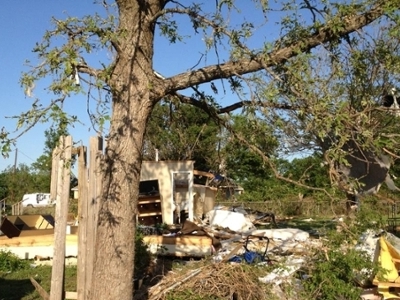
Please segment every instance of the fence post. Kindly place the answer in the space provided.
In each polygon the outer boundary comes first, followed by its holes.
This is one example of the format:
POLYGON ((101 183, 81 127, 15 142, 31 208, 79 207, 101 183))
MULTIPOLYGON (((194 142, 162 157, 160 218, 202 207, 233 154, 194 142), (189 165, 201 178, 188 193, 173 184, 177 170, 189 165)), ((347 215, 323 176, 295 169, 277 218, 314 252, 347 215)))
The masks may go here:
POLYGON ((99 211, 101 191, 102 186, 101 184, 102 176, 100 167, 103 147, 101 137, 90 137, 89 153, 90 157, 89 158, 90 165, 89 166, 89 174, 88 205, 88 210, 87 227, 86 229, 88 234, 86 248, 88 254, 86 262, 86 294, 89 295, 92 283, 94 263, 95 259, 94 254, 96 253, 95 249, 97 232, 97 224, 99 211))
POLYGON ((51 201, 55 201, 57 197, 58 176, 59 172, 60 149, 61 148, 57 147, 56 147, 53 151, 52 156, 52 165, 51 174, 50 193, 50 197, 51 201))
POLYGON ((54 241, 54 249, 52 271, 51 281, 50 300, 63 300, 65 261, 65 254, 66 232, 67 219, 70 188, 70 177, 72 146, 72 136, 65 137, 60 137, 59 154, 57 189, 57 196, 55 214, 54 241))
POLYGON ((82 146, 79 148, 78 159, 78 228, 78 250, 77 273, 77 300, 83 300, 87 299, 87 292, 91 282, 87 282, 87 266, 88 254, 86 246, 88 233, 87 234, 88 212, 88 196, 87 151, 86 147, 82 146))

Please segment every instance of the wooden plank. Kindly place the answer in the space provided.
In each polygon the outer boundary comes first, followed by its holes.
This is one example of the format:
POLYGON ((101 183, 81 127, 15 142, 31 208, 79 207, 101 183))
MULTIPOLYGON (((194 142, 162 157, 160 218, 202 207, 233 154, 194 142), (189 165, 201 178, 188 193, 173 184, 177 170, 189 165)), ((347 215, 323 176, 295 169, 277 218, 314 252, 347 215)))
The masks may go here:
MULTIPOLYGON (((47 258, 53 258, 54 252, 54 245, 47 245, 39 246, 35 245, 33 246, 29 246, 23 247, 25 246, 14 247, 14 246, 2 248, 2 250, 9 251, 21 259, 34 259, 38 257, 47 258)), ((66 257, 77 257, 78 252, 77 251, 77 244, 67 244, 65 252, 66 257)))
MULTIPOLYGON (((0 249, 7 247, 17 247, 40 246, 53 246, 55 241, 53 234, 48 234, 46 235, 29 236, 19 237, 9 239, 5 237, 0 237, 0 249)), ((72 245, 77 245, 78 241, 78 235, 67 235, 65 239, 65 244, 72 245)))
POLYGON ((54 228, 49 228, 51 229, 35 229, 21 230, 21 232, 19 235, 20 239, 22 237, 30 236, 28 237, 34 236, 41 237, 39 236, 45 235, 49 235, 49 234, 53 235, 54 233, 54 228))
POLYGON ((400 288, 400 283, 394 282, 383 282, 379 281, 376 279, 373 280, 373 285, 375 285, 379 287, 391 287, 400 288))
POLYGON ((87 228, 88 236, 86 246, 86 250, 88 254, 86 262, 86 288, 85 292, 86 296, 85 299, 88 299, 88 297, 92 283, 92 276, 95 257, 94 254, 96 253, 95 249, 96 243, 97 227, 97 223, 99 210, 101 190, 101 174, 100 163, 102 151, 102 138, 98 137, 91 137, 90 140, 89 151, 90 155, 89 160, 89 182, 88 197, 89 201, 88 205, 88 217, 87 228))
POLYGON ((176 237, 168 236, 150 235, 148 236, 144 236, 143 239, 144 243, 149 244, 155 244, 162 245, 160 244, 169 245, 190 245, 207 246, 211 246, 212 244, 212 240, 210 237, 204 236, 187 235, 183 236, 174 236, 176 237))
POLYGON ((78 192, 79 196, 78 209, 79 235, 78 241, 77 284, 77 299, 81 300, 85 300, 85 293, 87 284, 86 279, 86 264, 88 255, 86 246, 87 242, 87 237, 88 201, 88 193, 87 158, 87 150, 85 146, 80 147, 78 162, 78 176, 79 180, 78 185, 78 192))
POLYGON ((162 215, 162 213, 160 212, 150 212, 148 213, 141 213, 140 212, 139 217, 144 217, 153 216, 162 215))
POLYGON ((48 300, 50 299, 49 295, 40 285, 33 277, 30 277, 30 280, 33 285, 34 286, 36 290, 39 294, 44 300, 48 300))
POLYGON ((78 299, 77 292, 70 292, 66 291, 64 297, 66 299, 78 299))
POLYGON ((53 228, 53 224, 50 224, 49 220, 54 222, 53 217, 50 215, 20 215, 19 217, 18 215, 18 220, 24 223, 27 227, 27 228, 44 229, 49 229, 53 228))
POLYGON ((213 250, 211 238, 204 236, 191 236, 187 235, 178 237, 168 237, 152 235, 143 237, 144 243, 148 246, 148 250, 153 254, 161 255, 165 256, 188 257, 203 257, 211 255, 213 250))
POLYGON ((59 169, 57 191, 57 199, 55 213, 54 244, 54 249, 50 296, 50 300, 61 300, 63 295, 64 276, 65 264, 66 229, 67 223, 68 207, 70 188, 70 183, 72 140, 72 136, 60 137, 60 147, 61 153, 59 163, 59 169))
POLYGON ((161 199, 157 198, 158 199, 145 200, 141 200, 139 197, 139 203, 138 201, 139 206, 141 204, 146 204, 157 203, 161 203, 161 199))
POLYGON ((212 179, 216 176, 215 175, 211 173, 198 170, 193 170, 193 174, 199 176, 204 176, 212 179))

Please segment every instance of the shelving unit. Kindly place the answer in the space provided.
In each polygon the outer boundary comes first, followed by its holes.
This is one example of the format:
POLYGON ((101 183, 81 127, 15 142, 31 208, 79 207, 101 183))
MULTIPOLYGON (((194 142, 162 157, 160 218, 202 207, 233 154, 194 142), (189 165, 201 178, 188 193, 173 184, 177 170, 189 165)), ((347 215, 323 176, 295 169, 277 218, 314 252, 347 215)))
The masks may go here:
POLYGON ((155 195, 145 196, 141 195, 138 200, 138 220, 139 224, 144 225, 148 225, 148 226, 162 223, 162 216, 161 199, 161 195, 157 194, 155 195))

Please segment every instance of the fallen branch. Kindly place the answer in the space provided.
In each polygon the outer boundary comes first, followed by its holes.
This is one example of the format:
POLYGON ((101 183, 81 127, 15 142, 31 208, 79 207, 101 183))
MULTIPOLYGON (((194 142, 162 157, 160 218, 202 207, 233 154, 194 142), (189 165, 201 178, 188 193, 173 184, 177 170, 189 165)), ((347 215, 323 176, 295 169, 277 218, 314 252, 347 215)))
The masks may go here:
POLYGON ((168 287, 162 291, 157 293, 157 294, 149 298, 149 300, 155 300, 159 299, 160 296, 165 294, 170 291, 179 286, 190 279, 199 274, 203 268, 202 266, 201 268, 194 270, 187 276, 181 280, 168 287))

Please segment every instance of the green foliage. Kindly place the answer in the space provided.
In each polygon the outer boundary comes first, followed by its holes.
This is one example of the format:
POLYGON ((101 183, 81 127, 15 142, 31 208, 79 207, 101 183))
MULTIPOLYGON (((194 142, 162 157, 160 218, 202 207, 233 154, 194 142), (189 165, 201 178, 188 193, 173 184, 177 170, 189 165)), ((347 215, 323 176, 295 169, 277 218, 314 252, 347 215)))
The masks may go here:
MULTIPOLYGON (((30 280, 32 276, 48 293, 50 290, 52 268, 51 266, 39 265, 38 266, 26 268, 11 272, 4 272, 0 271, 0 287, 2 300, 3 299, 38 300, 43 299, 35 289, 30 280)), ((77 267, 67 265, 65 269, 65 278, 64 287, 66 291, 77 291, 77 267)))
POLYGON ((29 261, 20 259, 9 251, 0 250, 0 271, 3 272, 11 272, 18 271, 18 270, 30 268, 30 264, 29 261))
POLYGON ((231 128, 239 138, 235 138, 230 132, 227 132, 225 137, 226 143, 224 148, 224 152, 226 156, 226 172, 228 176, 243 186, 245 190, 252 190, 257 187, 262 186, 263 182, 271 178, 273 174, 270 165, 266 163, 259 153, 255 153, 241 141, 246 140, 252 145, 257 148, 260 152, 269 157, 276 149, 277 145, 277 141, 273 133, 273 129, 263 120, 255 117, 238 115, 232 117, 231 128), (255 135, 254 132, 262 133, 255 135))
POLYGON ((368 212, 361 212, 353 222, 338 224, 341 230, 330 230, 322 241, 323 243, 320 249, 324 249, 324 251, 317 251, 313 256, 306 273, 310 276, 303 283, 305 290, 312 299, 325 299, 329 300, 340 299, 360 299, 361 289, 356 285, 360 282, 368 282, 378 270, 378 265, 372 261, 370 256, 360 250, 356 250, 354 247, 359 236, 372 228, 381 228, 379 221, 380 217, 372 210, 368 208, 368 212))
POLYGON ((43 177, 39 176, 34 176, 31 172, 30 168, 27 165, 21 164, 14 170, 14 168, 9 168, 3 171, 2 175, 5 180, 3 181, 4 186, 2 188, 7 191, 8 203, 15 203, 21 200, 24 194, 38 192, 42 186, 43 180, 42 182, 43 177))
POLYGON ((204 111, 189 105, 164 102, 161 102, 155 106, 146 130, 144 153, 145 159, 154 159, 155 148, 159 150, 159 160, 194 160, 196 169, 207 171, 211 169, 215 169, 218 163, 217 151, 219 130, 217 126, 204 111))
POLYGON ((339 299, 356 300, 360 299, 361 290, 355 285, 355 280, 364 269, 372 270, 373 266, 368 257, 353 249, 341 250, 343 249, 336 249, 325 252, 321 250, 315 258, 312 269, 310 272, 310 277, 304 283, 304 288, 312 297, 312 299, 334 300, 339 299))
MULTIPOLYGON (((280 159, 273 162, 280 175, 292 181, 290 182, 276 178, 273 174, 270 168, 266 167, 263 175, 262 168, 258 165, 254 165, 254 173, 252 173, 251 165, 245 166, 248 170, 249 181, 242 184, 245 190, 244 194, 240 195, 238 199, 244 202, 255 201, 284 201, 295 201, 299 202, 301 198, 310 198, 317 201, 327 201, 327 194, 322 189, 327 191, 333 193, 328 175, 328 170, 322 163, 323 161, 320 155, 316 154, 315 155, 303 158, 297 158, 290 161, 280 159)), ((298 206, 290 205, 285 213, 287 215, 298 214, 298 206)), ((243 167, 239 164, 238 169, 242 171, 243 167)), ((248 161, 243 161, 244 164, 248 161)))
POLYGON ((134 273, 136 278, 143 278, 146 274, 147 269, 150 265, 151 257, 150 253, 148 252, 148 248, 146 244, 144 243, 143 238, 144 234, 140 231, 140 227, 139 226, 136 230, 135 241, 135 256, 134 273))

